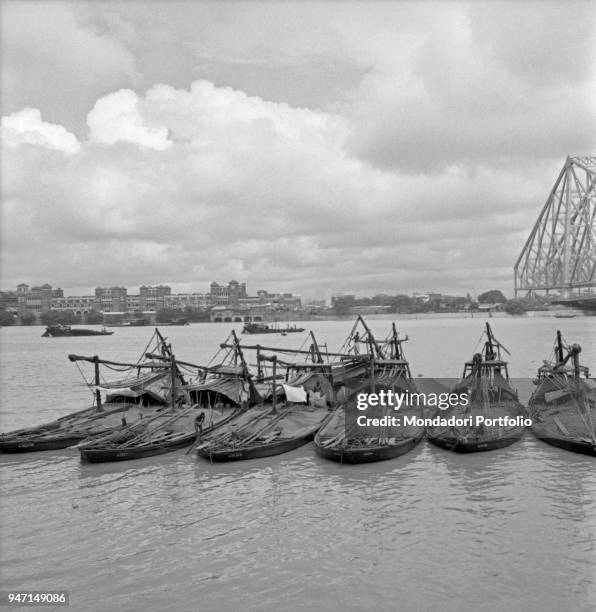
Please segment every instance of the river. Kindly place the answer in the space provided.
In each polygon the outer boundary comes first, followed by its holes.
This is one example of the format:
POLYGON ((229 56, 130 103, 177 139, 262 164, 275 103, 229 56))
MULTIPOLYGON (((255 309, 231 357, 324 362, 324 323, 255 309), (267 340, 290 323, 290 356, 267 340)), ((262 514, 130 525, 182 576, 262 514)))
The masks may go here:
MULTIPOLYGON (((260 460, 214 465, 180 451, 144 460, 107 464, 81 464, 77 449, 17 455, 0 455, 2 494, 0 510, 1 589, 42 590, 68 589, 72 611, 234 611, 238 610, 289 611, 413 610, 430 611, 592 611, 596 609, 596 460, 540 443, 529 431, 521 441, 503 450, 459 456, 422 442, 413 452, 394 460, 366 465, 344 466, 316 457, 311 444, 287 454, 260 460)), ((1 431, 39 423, 88 406, 91 397, 68 353, 95 355, 122 361, 136 359, 151 336, 151 328, 116 328, 110 337, 41 338, 41 327, 16 327, 0 329, 1 431)), ((493 332, 510 352, 510 374, 529 381, 551 350, 557 327, 568 341, 582 344, 582 363, 596 369, 596 318, 492 318, 493 332)), ((459 377, 483 330, 484 319, 403 318, 397 321, 400 332, 411 338, 405 348, 414 376, 459 377)), ((197 324, 164 328, 178 359, 205 364, 232 328, 232 324, 197 324)), ((351 321, 319 321, 306 324, 330 350, 337 350, 350 330, 351 321)), ((307 334, 243 337, 243 341, 299 348, 307 334)), ((388 334, 390 319, 373 319, 369 324, 380 337, 388 334)))

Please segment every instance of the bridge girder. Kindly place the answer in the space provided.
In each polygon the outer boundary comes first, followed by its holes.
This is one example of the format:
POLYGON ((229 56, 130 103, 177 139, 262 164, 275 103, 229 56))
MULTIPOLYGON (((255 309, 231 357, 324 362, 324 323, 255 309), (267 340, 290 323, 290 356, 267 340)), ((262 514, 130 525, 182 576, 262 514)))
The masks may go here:
POLYGON ((568 295, 575 289, 596 287, 596 156, 568 156, 560 173, 514 267, 515 295, 522 291, 561 290, 568 295))

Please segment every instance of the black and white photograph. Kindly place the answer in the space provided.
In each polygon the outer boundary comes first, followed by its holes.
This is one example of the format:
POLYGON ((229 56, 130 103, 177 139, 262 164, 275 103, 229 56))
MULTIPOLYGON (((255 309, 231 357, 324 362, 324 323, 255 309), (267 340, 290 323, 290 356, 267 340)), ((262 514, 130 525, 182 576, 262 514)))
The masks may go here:
POLYGON ((596 605, 596 0, 172 0, 0 0, 1 211, 0 242, 0 607, 85 612, 395 612, 594 612, 596 605))

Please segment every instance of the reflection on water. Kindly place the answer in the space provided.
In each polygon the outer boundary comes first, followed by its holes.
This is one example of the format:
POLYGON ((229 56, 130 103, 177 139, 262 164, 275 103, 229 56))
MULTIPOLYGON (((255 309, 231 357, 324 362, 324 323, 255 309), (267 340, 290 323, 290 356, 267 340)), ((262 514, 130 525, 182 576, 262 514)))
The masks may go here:
MULTIPOLYGON (((232 464, 210 464, 182 451, 144 460, 106 464, 81 464, 76 449, 0 458, 3 493, 1 504, 2 588, 69 588, 73 611, 126 610, 390 610, 592 610, 596 608, 596 466, 594 459, 546 446, 527 433, 520 442, 498 451, 461 456, 423 443, 404 457, 376 464, 345 466, 316 457, 311 445, 282 456, 232 464)), ((70 351, 122 359, 135 358, 146 337, 143 329, 121 331, 90 346, 73 344, 83 339, 37 339, 25 328, 2 331, 2 429, 39 421, 39 415, 57 415, 79 408, 86 398, 64 357, 70 351), (44 370, 30 386, 30 376, 44 363, 44 370)), ((456 377, 482 330, 477 320, 458 320, 447 327, 434 321, 408 320, 399 325, 413 340, 405 347, 416 372, 456 377)), ((495 333, 513 354, 511 371, 528 378, 532 374, 529 355, 550 350, 552 321, 494 320, 495 333)), ((177 355, 191 361, 207 361, 226 332, 223 326, 195 326, 171 331, 177 355)), ((317 334, 333 348, 340 345, 349 325, 339 322, 318 322, 317 334)), ((585 318, 571 321, 593 365, 596 361, 585 318)), ((301 340, 281 337, 266 342, 297 346, 301 340)), ((386 321, 373 321, 375 331, 385 332, 386 321)))

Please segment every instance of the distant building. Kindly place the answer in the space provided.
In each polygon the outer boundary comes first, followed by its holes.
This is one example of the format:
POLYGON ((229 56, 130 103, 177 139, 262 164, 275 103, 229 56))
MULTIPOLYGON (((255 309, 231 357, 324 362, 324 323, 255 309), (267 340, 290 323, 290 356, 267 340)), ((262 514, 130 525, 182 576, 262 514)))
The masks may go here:
POLYGON ((214 306, 223 305, 230 305, 234 306, 238 305, 240 299, 247 297, 246 288, 246 283, 238 283, 238 281, 233 280, 228 283, 228 286, 220 285, 215 281, 211 283, 209 297, 210 305, 214 306))
POLYGON ((313 299, 305 302, 303 306, 310 311, 320 311, 326 309, 327 305, 325 300, 319 300, 313 299))
POLYGON ((171 287, 162 285, 156 286, 146 286, 144 285, 140 287, 138 309, 142 311, 155 311, 165 309, 165 298, 171 295, 171 287))
POLYGON ((62 297, 52 297, 51 310, 60 311, 71 311, 76 315, 83 315, 95 310, 95 296, 72 296, 66 297, 60 296, 62 297))
POLYGON ((273 310, 287 310, 291 311, 300 310, 302 307, 301 298, 300 296, 296 296, 290 293, 270 293, 264 290, 259 290, 257 293, 258 303, 263 304, 269 304, 273 310))
POLYGON ((250 322, 259 322, 267 320, 268 311, 267 306, 263 306, 245 307, 240 307, 236 308, 228 306, 216 306, 211 308, 210 315, 211 322, 241 322, 245 323, 250 322))
POLYGON ((47 284, 39 286, 29 287, 26 283, 22 283, 17 286, 16 296, 17 300, 17 309, 20 316, 28 311, 37 314, 51 310, 52 305, 52 297, 55 292, 62 292, 62 289, 53 290, 51 285, 47 284))
POLYGON ((102 312, 126 312, 128 309, 127 294, 127 289, 124 287, 97 287, 95 290, 95 310, 102 312))
POLYGON ((184 294, 175 294, 164 296, 164 308, 175 310, 185 310, 186 308, 197 309, 207 309, 210 303, 209 294, 197 293, 188 293, 184 294))
POLYGON ((151 286, 141 285, 138 295, 129 295, 126 287, 119 286, 105 287, 95 287, 94 295, 65 297, 62 288, 53 288, 48 284, 32 287, 24 283, 19 284, 15 291, 0 292, 0 306, 6 309, 11 308, 20 314, 28 311, 38 314, 51 310, 72 312, 81 316, 96 311, 114 318, 128 319, 134 313, 150 316, 163 309, 183 310, 187 308, 206 310, 219 307, 230 310, 222 316, 222 308, 215 310, 212 320, 252 321, 277 320, 288 317, 288 313, 292 313, 292 318, 299 318, 302 308, 301 297, 290 293, 270 293, 260 289, 255 296, 247 296, 246 283, 232 280, 226 285, 221 285, 216 282, 211 283, 209 293, 190 293, 172 294, 171 287, 166 285, 151 286))

